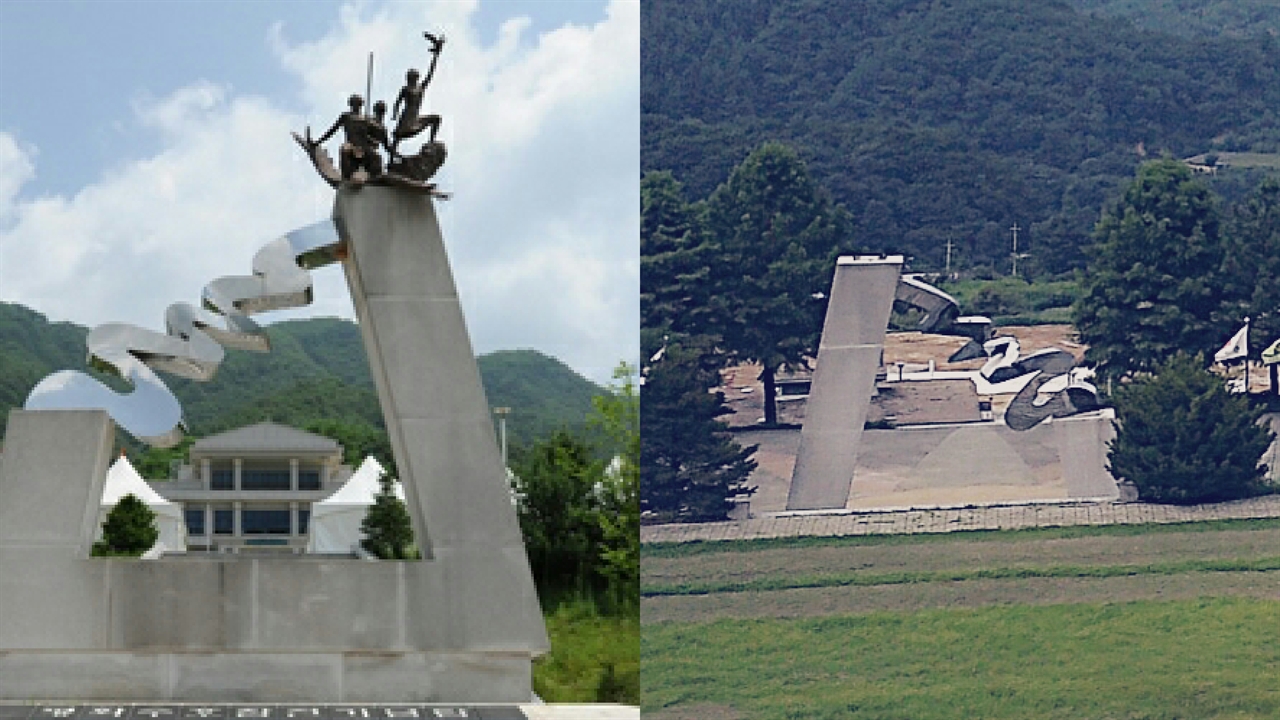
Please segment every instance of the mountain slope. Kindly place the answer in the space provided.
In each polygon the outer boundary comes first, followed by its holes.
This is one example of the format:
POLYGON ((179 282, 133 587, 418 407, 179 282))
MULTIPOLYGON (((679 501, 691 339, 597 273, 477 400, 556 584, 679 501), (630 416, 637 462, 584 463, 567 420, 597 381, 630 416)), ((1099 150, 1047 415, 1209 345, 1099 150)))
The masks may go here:
MULTIPOLYGON (((382 426, 381 411, 366 361, 359 329, 353 322, 331 318, 281 322, 267 327, 273 350, 266 355, 230 350, 215 379, 206 384, 165 375, 165 380, 182 403, 190 431, 198 436, 265 419, 299 426, 320 418, 382 426)), ((605 391, 558 361, 532 350, 500 351, 477 359, 490 405, 513 407, 508 423, 509 436, 514 444, 527 444, 562 427, 581 430, 592 410, 591 398, 605 391)), ((20 305, 0 302, 0 434, 11 407, 20 407, 32 387, 44 376, 61 369, 85 370, 87 328, 68 323, 51 323, 42 315, 20 305)), ((111 380, 118 389, 126 389, 119 381, 111 380)))
POLYGON ((1140 31, 1125 19, 1085 15, 1062 0, 851 0, 844 2, 753 0, 654 0, 642 4, 642 170, 671 170, 693 199, 705 198, 752 149, 768 139, 795 146, 814 174, 855 215, 858 242, 865 250, 901 252, 914 256, 916 269, 940 269, 948 236, 956 240, 960 265, 1008 271, 1010 225, 1020 223, 1022 247, 1032 256, 1019 264, 1033 273, 1063 274, 1083 265, 1083 246, 1106 200, 1144 157, 1186 156, 1210 150, 1280 151, 1280 41, 1273 37, 1187 38, 1140 31))

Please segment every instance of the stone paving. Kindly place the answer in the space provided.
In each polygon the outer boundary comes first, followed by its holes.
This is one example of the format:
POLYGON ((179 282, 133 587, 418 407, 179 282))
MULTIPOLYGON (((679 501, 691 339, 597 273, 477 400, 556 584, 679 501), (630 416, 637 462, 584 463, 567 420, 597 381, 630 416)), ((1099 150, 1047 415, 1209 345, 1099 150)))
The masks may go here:
POLYGON ((1122 524, 1175 523, 1231 519, 1280 518, 1280 494, 1239 501, 1185 507, 1137 503, 1103 502, 1072 502, 882 510, 835 511, 827 513, 774 513, 745 520, 713 523, 650 525, 641 527, 641 543, 737 540, 785 537, 940 533, 970 530, 1008 530, 1024 528, 1122 524))

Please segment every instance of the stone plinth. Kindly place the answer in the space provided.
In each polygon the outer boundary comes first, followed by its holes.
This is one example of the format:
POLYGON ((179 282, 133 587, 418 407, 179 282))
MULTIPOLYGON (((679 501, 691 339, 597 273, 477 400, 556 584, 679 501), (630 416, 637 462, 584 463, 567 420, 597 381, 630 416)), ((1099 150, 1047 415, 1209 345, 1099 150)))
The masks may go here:
POLYGON ((427 559, 420 562, 381 562, 287 557, 276 559, 174 557, 152 561, 88 559, 115 428, 102 411, 13 411, 0 470, 0 699, 359 702, 527 702, 531 696, 531 659, 549 647, 502 462, 431 199, 399 188, 340 190, 334 211, 347 258, 344 263, 416 534, 427 559))

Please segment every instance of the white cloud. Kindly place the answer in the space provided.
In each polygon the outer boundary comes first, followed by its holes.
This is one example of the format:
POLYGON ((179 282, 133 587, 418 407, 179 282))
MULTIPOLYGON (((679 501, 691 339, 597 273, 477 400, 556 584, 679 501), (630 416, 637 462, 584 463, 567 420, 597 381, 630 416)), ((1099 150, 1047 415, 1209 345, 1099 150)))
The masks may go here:
MULTIPOLYGON (((37 153, 0 132, 0 299, 21 302, 53 317, 88 324, 123 320, 159 330, 168 303, 197 300, 204 284, 218 275, 246 273, 256 248, 282 233, 330 214, 332 195, 288 136, 309 124, 318 136, 344 108, 347 94, 364 91, 367 53, 376 53, 375 98, 393 100, 407 67, 427 68, 427 43, 415 28, 443 30, 448 39, 425 104, 444 118, 441 134, 451 154, 439 181, 455 198, 439 206, 443 227, 476 351, 530 346, 556 356, 595 380, 605 380, 617 361, 638 356, 639 9, 636 0, 614 1, 603 20, 592 26, 569 26, 528 38, 528 19, 512 18, 501 27, 494 44, 481 44, 471 23, 475 2, 406 3, 345 7, 331 33, 313 42, 292 44, 277 31, 271 40, 280 64, 297 78, 296 97, 283 99, 237 95, 233 89, 198 81, 165 97, 137 100, 136 121, 160 138, 160 150, 119 166, 69 197, 26 198, 20 189, 39 171, 37 153)), ((305 315, 352 315, 339 272, 317 272, 317 304, 305 315)))

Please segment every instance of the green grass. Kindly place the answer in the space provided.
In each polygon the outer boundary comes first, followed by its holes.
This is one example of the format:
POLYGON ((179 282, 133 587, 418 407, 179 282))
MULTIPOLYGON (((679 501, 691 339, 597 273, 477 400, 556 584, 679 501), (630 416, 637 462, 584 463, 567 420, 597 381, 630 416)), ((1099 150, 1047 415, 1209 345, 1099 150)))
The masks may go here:
POLYGON ((1175 523, 1051 527, 993 531, 981 530, 903 535, 814 536, 723 541, 643 544, 642 558, 676 558, 718 553, 754 552, 759 550, 822 547, 914 545, 962 540, 1002 542, 1108 536, 1124 537, 1168 533, 1217 532, 1227 530, 1256 530, 1280 528, 1280 518, 1266 518, 1175 523))
POLYGON ((535 691, 545 702, 570 703, 619 702, 632 705, 638 704, 640 693, 639 662, 640 631, 638 609, 619 615, 605 615, 598 612, 596 604, 588 599, 563 602, 544 616, 551 645, 551 652, 534 662, 533 682, 535 691))
POLYGON ((1251 599, 1206 599, 1174 602, 1148 601, 1100 605, 1011 606, 803 619, 721 620, 709 623, 659 623, 645 626, 641 654, 644 671, 643 713, 669 709, 662 717, 695 717, 680 708, 724 705, 753 720, 864 718, 928 720, 946 718, 1071 718, 1115 718, 1153 720, 1180 718, 1280 718, 1280 602, 1251 599))
POLYGON ((767 577, 744 581, 694 582, 671 584, 645 584, 641 593, 644 597, 695 595, 730 592, 772 591, 790 589, 832 587, 859 587, 936 582, 954 582, 985 579, 1068 578, 1098 578, 1146 575, 1174 575, 1195 572, 1269 572, 1280 570, 1280 556, 1256 559, 1210 560, 1194 560, 1136 565, 1065 565, 1034 567, 997 567, 945 572, 841 573, 827 573, 803 576, 767 577))

